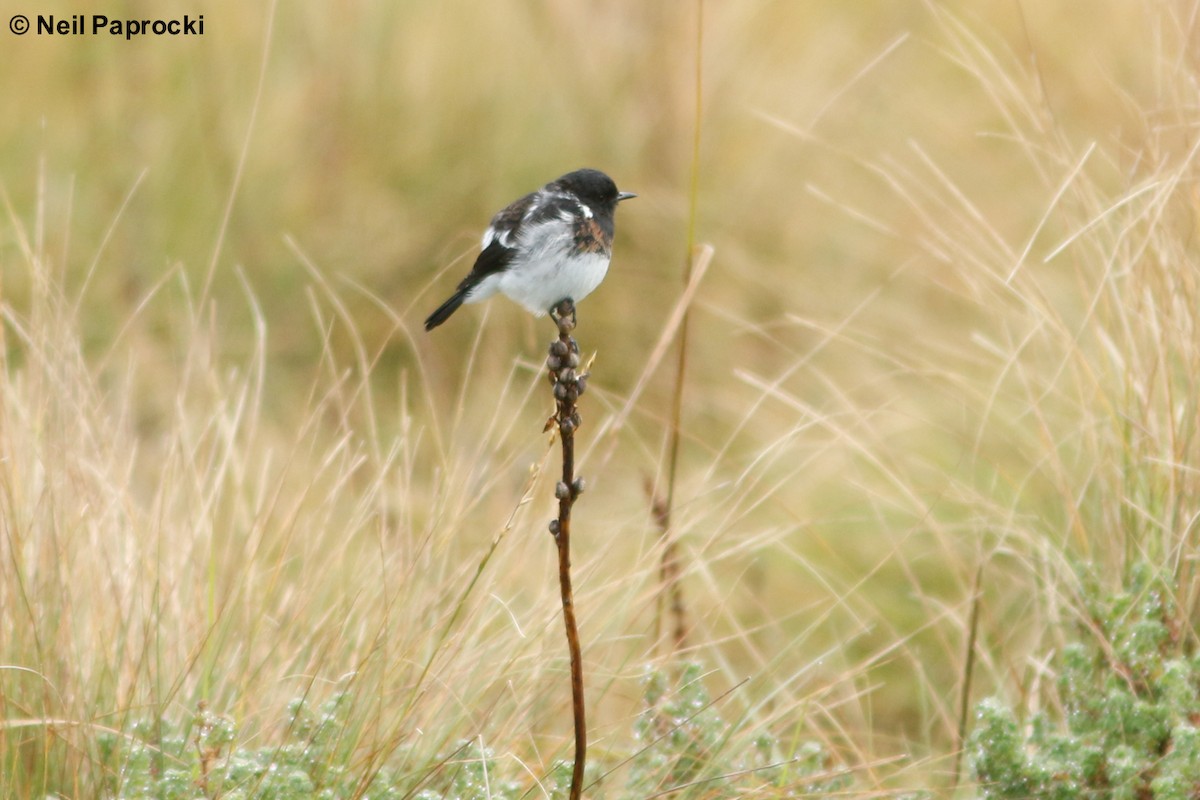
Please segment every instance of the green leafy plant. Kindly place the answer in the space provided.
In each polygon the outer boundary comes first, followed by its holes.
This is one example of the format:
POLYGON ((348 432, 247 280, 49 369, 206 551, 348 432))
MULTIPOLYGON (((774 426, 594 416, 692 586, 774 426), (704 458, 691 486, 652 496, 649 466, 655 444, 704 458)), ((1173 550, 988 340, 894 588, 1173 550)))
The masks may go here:
POLYGON ((763 731, 749 739, 751 747, 737 746, 745 737, 735 737, 738 728, 723 719, 704 685, 702 666, 691 662, 681 667, 673 688, 666 672, 652 669, 645 677, 643 697, 646 707, 635 723, 635 740, 643 746, 633 760, 626 792, 620 796, 638 797, 669 793, 671 797, 743 797, 749 790, 787 789, 788 795, 800 797, 843 790, 850 785, 850 774, 834 767, 829 753, 817 742, 803 742, 789 754, 776 736, 763 731))
MULTIPOLYGON (((307 698, 293 699, 281 724, 282 737, 272 745, 248 746, 235 721, 202 706, 184 725, 162 720, 136 722, 124 735, 109 735, 102 743, 107 762, 118 765, 107 795, 122 800, 152 797, 161 800, 304 800, 360 797, 369 800, 479 800, 515 800, 532 796, 527 772, 511 759, 501 759, 478 739, 462 740, 427 764, 402 771, 385 768, 365 772, 356 759, 347 733, 354 696, 342 691, 317 706, 307 698)), ((704 686, 704 670, 698 663, 681 666, 674 681, 662 670, 649 670, 644 680, 644 709, 634 723, 635 752, 622 763, 589 763, 584 779, 587 797, 596 799, 665 796, 676 798, 733 798, 756 792, 782 797, 824 796, 851 787, 850 772, 834 765, 830 752, 816 742, 785 743, 771 732, 745 732, 724 719, 704 686), (625 766, 625 780, 608 780, 609 774, 625 766)), ((537 782, 537 797, 566 798, 571 790, 574 768, 571 760, 557 760, 537 782)))
POLYGON ((1200 658, 1194 650, 1186 616, 1174 601, 1168 580, 1144 565, 1134 570, 1128 589, 1114 595, 1104 595, 1093 578, 1084 581, 1086 618, 1077 641, 1068 644, 1061 654, 1057 688, 1061 714, 1038 713, 1022 725, 1013 709, 994 698, 981 703, 977 710, 977 726, 969 742, 972 764, 985 798, 1113 798, 1117 800, 1183 800, 1200 794, 1200 658))
POLYGON ((349 760, 340 739, 345 729, 349 695, 342 691, 314 710, 306 699, 295 699, 289 706, 285 735, 279 745, 259 747, 238 746, 238 728, 232 719, 212 712, 202 705, 188 726, 175 726, 164 719, 156 723, 136 723, 128 736, 119 740, 110 736, 104 743, 104 750, 119 756, 120 769, 116 778, 115 795, 118 799, 152 797, 162 800, 201 800, 207 798, 290 800, 360 796, 382 800, 400 796, 387 772, 379 772, 369 780, 346 766, 349 760), (129 742, 122 753, 117 747, 118 741, 129 742))
MULTIPOLYGON (((506 779, 493 751, 489 748, 481 746, 477 740, 462 742, 457 750, 443 762, 444 766, 430 784, 415 795, 415 800, 468 800, 485 797, 494 800, 517 800, 524 795, 524 787, 514 780, 506 779)), ((569 764, 565 767, 563 787, 570 781, 571 769, 569 764)))

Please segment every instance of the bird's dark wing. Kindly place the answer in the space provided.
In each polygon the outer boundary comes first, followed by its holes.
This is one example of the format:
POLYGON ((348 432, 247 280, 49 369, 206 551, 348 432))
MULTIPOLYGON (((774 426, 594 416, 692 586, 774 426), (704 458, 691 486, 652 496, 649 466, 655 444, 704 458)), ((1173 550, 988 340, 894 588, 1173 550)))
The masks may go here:
POLYGON ((458 286, 459 290, 468 289, 474 286, 489 275, 502 272, 508 268, 517 252, 517 248, 502 244, 498 237, 493 239, 478 255, 471 270, 458 286))
POLYGON ((540 191, 526 195, 515 201, 494 215, 482 239, 482 246, 484 250, 488 249, 495 241, 506 247, 515 247, 520 227, 531 212, 535 210, 544 195, 540 191))
POLYGON ((465 302, 474 288, 489 276, 505 271, 510 267, 520 250, 523 230, 543 225, 557 218, 565 223, 580 214, 580 203, 571 196, 543 189, 520 198, 496 214, 482 237, 482 248, 469 273, 458 285, 454 294, 427 318, 425 326, 427 331, 441 324, 465 302))
POLYGON ((503 209, 494 216, 482 239, 483 247, 470 272, 459 285, 458 289, 469 289, 488 276, 506 270, 512 262, 520 246, 521 232, 557 219, 565 220, 578 215, 580 206, 578 200, 570 196, 541 190, 524 196, 503 209))
POLYGON ((456 290, 464 294, 488 276, 506 270, 511 263, 517 251, 518 230, 527 216, 537 203, 539 193, 532 193, 515 201, 496 214, 482 237, 482 248, 467 276, 457 285, 456 290))

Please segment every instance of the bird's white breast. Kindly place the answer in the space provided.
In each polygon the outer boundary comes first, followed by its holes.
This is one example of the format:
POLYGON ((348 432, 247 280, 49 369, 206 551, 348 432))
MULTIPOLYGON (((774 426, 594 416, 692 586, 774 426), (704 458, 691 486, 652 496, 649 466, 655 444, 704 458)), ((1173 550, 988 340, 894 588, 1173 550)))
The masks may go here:
MULTIPOLYGON (((517 246, 519 253, 503 271, 488 276, 465 298, 468 303, 478 302, 501 292, 537 316, 544 316, 550 308, 565 298, 580 301, 598 287, 606 275, 611 255, 598 252, 580 252, 576 249, 570 213, 523 229, 517 242, 507 242, 500 238, 500 244, 517 246)), ((491 238, 485 234, 485 243, 491 238)))
POLYGON ((561 300, 568 298, 578 302, 598 287, 605 277, 610 261, 610 256, 596 253, 588 253, 569 256, 565 248, 555 253, 546 253, 537 258, 531 253, 529 259, 499 275, 499 290, 537 316, 541 316, 561 300))

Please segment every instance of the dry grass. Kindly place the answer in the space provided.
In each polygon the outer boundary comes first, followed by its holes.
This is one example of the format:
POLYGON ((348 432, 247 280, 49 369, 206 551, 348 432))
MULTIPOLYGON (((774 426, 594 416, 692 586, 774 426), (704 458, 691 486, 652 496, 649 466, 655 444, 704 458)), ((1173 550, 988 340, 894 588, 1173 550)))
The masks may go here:
MULTIPOLYGON (((471 255, 475 230, 510 195, 584 162, 605 168, 642 197, 623 211, 613 273, 581 310, 581 340, 598 348, 579 447, 589 490, 575 510, 576 593, 587 665, 592 751, 609 764, 627 756, 640 676, 653 655, 660 542, 642 485, 666 477, 673 371, 654 344, 672 326, 688 223, 694 29, 674 11, 634 4, 536 9, 504 4, 465 7, 213 8, 200 42, 5 41, 33 78, 0 77, 16 112, 0 118, 7 217, 0 234, 0 794, 90 795, 101 778, 96 733, 158 716, 187 719, 200 701, 239 720, 245 743, 275 741, 290 698, 352 688, 356 765, 425 769, 462 739, 479 737, 532 786, 570 747, 569 697, 550 536, 554 472, 541 427, 549 410, 538 358, 551 329, 498 302, 426 337, 416 322, 471 255)), ((1172 567, 1181 603, 1196 607, 1195 538, 1200 509, 1200 369, 1195 8, 1185 2, 1072 4, 831 3, 707 5, 696 236, 716 253, 692 304, 673 526, 680 539, 690 652, 712 668, 709 681, 746 742, 758 731, 820 740, 856 770, 863 795, 903 786, 943 787, 951 781, 969 628, 976 637, 972 698, 998 689, 1036 705, 1064 622, 1078 613, 1071 563, 1091 560, 1114 582, 1138 558, 1172 567)))

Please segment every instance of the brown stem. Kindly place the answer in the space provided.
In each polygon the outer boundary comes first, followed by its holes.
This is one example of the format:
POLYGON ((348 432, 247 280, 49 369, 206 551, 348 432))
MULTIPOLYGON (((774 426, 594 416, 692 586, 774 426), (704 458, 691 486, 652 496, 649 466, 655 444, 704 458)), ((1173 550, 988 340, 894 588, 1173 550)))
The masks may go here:
POLYGON ((960 690, 960 715, 956 737, 955 760, 951 789, 957 788, 960 777, 962 759, 969 716, 969 706, 975 661, 975 653, 978 630, 980 609, 982 598, 982 584, 984 563, 981 559, 975 575, 967 639, 965 646, 963 675, 960 690))
POLYGON ((656 602, 655 627, 655 643, 662 641, 665 616, 669 612, 671 620, 671 645, 669 653, 673 655, 682 652, 687 647, 687 635, 686 612, 681 582, 678 542, 671 534, 671 515, 668 501, 657 495, 653 482, 647 478, 645 489, 650 499, 652 516, 664 546, 659 565, 659 577, 660 587, 656 602))
POLYGON ((580 364, 578 344, 570 334, 577 322, 572 300, 563 300, 552 313, 560 335, 550 346, 547 362, 556 403, 556 413, 547 423, 547 429, 557 424, 562 448, 562 480, 556 485, 556 496, 559 502, 558 518, 549 524, 558 550, 560 588, 565 630, 569 649, 575 741, 575 756, 569 795, 570 800, 580 800, 582 793, 587 744, 582 656, 575 614, 570 568, 570 531, 571 511, 575 501, 583 489, 583 481, 574 477, 574 432, 581 425, 575 402, 586 389, 587 373, 576 372, 580 364))

